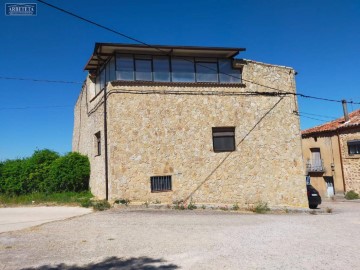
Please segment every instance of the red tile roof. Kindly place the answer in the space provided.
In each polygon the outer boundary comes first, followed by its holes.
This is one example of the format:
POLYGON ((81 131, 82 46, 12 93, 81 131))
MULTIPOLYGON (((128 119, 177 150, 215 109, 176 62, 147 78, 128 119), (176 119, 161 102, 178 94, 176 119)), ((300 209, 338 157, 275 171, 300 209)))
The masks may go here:
POLYGON ((315 127, 308 129, 302 131, 302 135, 310 135, 315 133, 319 133, 335 131, 340 129, 359 126, 360 128, 360 109, 349 114, 349 121, 345 122, 344 117, 339 118, 337 119, 315 127))

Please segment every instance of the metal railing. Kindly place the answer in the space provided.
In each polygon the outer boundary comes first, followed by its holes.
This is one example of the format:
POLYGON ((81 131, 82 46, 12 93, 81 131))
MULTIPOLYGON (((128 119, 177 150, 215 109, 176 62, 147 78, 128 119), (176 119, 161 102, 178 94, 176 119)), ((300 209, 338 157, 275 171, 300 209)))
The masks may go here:
POLYGON ((322 159, 314 160, 312 160, 308 159, 306 165, 306 169, 307 173, 312 172, 325 172, 325 169, 324 164, 322 159))

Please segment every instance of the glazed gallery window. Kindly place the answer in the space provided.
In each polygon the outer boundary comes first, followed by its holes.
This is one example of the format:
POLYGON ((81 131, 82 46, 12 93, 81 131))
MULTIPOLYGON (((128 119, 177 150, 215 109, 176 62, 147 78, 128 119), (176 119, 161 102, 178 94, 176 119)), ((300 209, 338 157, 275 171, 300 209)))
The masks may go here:
POLYGON ((228 152, 235 151, 235 127, 214 127, 212 128, 213 146, 214 152, 228 152))
POLYGON ((98 76, 99 86, 103 85, 108 81, 113 79, 111 70, 116 66, 116 80, 131 81, 146 81, 169 82, 202 82, 225 83, 241 83, 241 69, 235 69, 232 65, 232 59, 205 58, 183 57, 175 57, 151 55, 116 54, 116 65, 111 60, 105 66, 110 68, 104 72, 109 76, 103 76, 101 71, 98 76))
POLYGON ((348 141, 348 151, 349 155, 359 155, 360 153, 360 140, 354 140, 352 141, 348 141))

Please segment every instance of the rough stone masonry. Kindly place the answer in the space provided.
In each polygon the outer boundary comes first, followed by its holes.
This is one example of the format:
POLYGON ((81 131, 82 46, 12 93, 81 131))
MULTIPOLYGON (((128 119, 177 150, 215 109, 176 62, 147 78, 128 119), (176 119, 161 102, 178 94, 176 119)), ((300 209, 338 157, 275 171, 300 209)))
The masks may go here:
MULTIPOLYGON (((270 92, 275 91, 262 85, 295 93, 294 69, 286 67, 271 65, 243 59, 242 84, 188 83, 166 83, 126 81, 112 81, 107 84, 107 130, 109 185, 109 200, 124 199, 139 203, 152 202, 170 203, 181 200, 191 201, 199 205, 206 204, 238 204, 242 206, 265 202, 272 206, 289 206, 306 207, 307 202, 303 162, 301 148, 301 139, 298 116, 293 112, 297 110, 297 99, 292 95, 286 95, 280 102, 281 97, 243 94, 253 92, 270 92), (212 127, 235 127, 236 151, 216 153, 213 149, 212 127), (150 176, 170 176, 172 180, 172 190, 164 192, 151 192, 150 183, 150 176)), ((93 194, 99 198, 105 198, 104 116, 103 91, 93 97, 89 92, 94 86, 94 81, 88 78, 84 84, 75 107, 75 116, 73 138, 73 150, 88 155, 91 165, 90 187, 93 194), (96 149, 97 145, 96 132, 101 133, 101 155, 96 149)))

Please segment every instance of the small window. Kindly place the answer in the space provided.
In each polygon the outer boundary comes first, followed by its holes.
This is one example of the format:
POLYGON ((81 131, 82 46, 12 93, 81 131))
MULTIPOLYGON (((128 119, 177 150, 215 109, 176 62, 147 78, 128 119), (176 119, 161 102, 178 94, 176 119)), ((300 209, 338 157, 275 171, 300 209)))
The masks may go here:
POLYGON ((95 136, 95 154, 96 156, 100 156, 101 154, 101 135, 100 131, 96 133, 95 136))
POLYGON ((353 141, 348 141, 348 151, 349 155, 356 155, 360 154, 360 140, 355 140, 353 141))
POLYGON ((228 152, 235 151, 235 127, 214 127, 212 128, 213 146, 214 152, 228 152))
POLYGON ((151 192, 155 192, 170 191, 172 190, 172 182, 171 175, 169 176, 154 176, 150 177, 151 187, 151 192))

